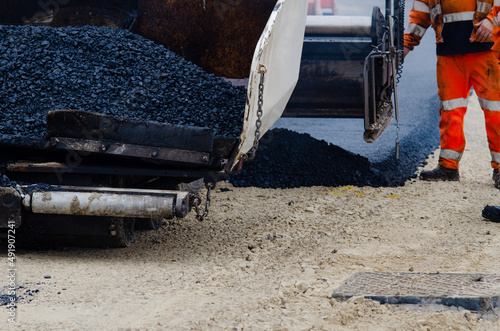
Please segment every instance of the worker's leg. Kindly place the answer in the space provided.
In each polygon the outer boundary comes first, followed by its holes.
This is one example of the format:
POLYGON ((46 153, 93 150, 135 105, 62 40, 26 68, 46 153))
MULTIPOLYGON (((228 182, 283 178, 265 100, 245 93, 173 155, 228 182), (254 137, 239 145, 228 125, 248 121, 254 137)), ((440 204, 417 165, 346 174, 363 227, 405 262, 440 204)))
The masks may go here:
POLYGON ((437 181, 438 180, 455 181, 459 180, 459 162, 465 148, 465 138, 463 128, 463 121, 467 108, 471 85, 469 79, 467 64, 467 59, 465 55, 451 55, 447 56, 438 56, 437 69, 437 79, 441 106, 440 109, 441 119, 439 125, 441 136, 441 147, 439 159, 439 165, 435 169, 427 171, 422 171, 419 177, 423 180, 437 181))
POLYGON ((500 67, 494 52, 482 52, 480 53, 469 54, 469 62, 471 81, 478 96, 481 107, 484 112, 487 136, 492 159, 491 165, 494 169, 498 169, 500 164, 500 67))
POLYGON ((437 69, 437 78, 441 107, 440 111, 441 115, 441 119, 439 125, 441 136, 440 142, 441 148, 439 160, 439 165, 449 169, 458 169, 460 160, 464 151, 466 142, 463 127, 463 122, 467 107, 471 84, 469 80, 469 75, 467 59, 467 55, 451 55, 449 56, 438 56, 437 69))

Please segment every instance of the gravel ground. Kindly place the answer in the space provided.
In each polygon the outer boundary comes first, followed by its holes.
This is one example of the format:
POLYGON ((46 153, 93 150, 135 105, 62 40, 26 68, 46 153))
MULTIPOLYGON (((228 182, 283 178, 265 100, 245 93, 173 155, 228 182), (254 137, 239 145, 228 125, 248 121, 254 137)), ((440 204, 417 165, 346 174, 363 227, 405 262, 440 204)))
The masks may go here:
MULTIPOLYGON (((398 187, 341 186, 335 188, 320 186, 285 189, 239 188, 227 183, 219 186, 213 197, 210 217, 204 222, 197 222, 192 214, 185 219, 168 222, 157 232, 136 232, 135 242, 127 249, 56 248, 48 250, 17 249, 17 278, 22 296, 30 289, 29 299, 18 302, 16 326, 5 323, 5 329, 16 330, 338 330, 500 330, 500 323, 494 314, 483 315, 464 310, 431 311, 386 305, 358 298, 345 302, 330 300, 332 292, 357 271, 481 273, 500 274, 500 224, 485 221, 480 214, 485 205, 499 205, 499 191, 493 187, 482 113, 475 98, 466 120, 467 148, 462 161, 460 182, 425 182, 413 179, 398 187)), ((425 168, 431 170, 437 163, 437 153, 431 155, 425 168)), ((6 259, 2 259, 1 278, 6 277, 6 259)), ((7 309, 0 309, 0 319, 7 321, 7 309)))

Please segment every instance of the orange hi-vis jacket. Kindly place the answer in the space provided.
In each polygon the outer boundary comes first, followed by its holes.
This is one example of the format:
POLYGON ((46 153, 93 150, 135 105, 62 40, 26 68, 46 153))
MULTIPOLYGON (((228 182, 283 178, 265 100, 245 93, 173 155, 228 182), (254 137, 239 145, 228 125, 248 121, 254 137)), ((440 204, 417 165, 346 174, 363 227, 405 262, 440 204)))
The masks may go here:
POLYGON ((500 0, 496 0, 495 2, 495 6, 493 8, 491 13, 494 15, 493 26, 493 40, 495 43, 491 50, 493 50, 497 52, 500 52, 500 22, 498 19, 498 14, 500 11, 500 0))
MULTIPOLYGON (((476 0, 476 12, 462 12, 443 15, 443 11, 441 5, 441 0, 414 0, 413 4, 413 8, 410 13, 410 20, 407 33, 405 35, 405 46, 411 50, 419 44, 426 31, 431 25, 436 33, 436 43, 443 43, 442 31, 445 23, 451 22, 462 21, 468 19, 473 20, 474 25, 487 18, 493 23, 497 22, 496 15, 500 10, 500 0, 476 0)), ((471 42, 475 42, 475 28, 470 38, 471 42)), ((453 0, 454 3, 460 3, 460 0, 453 0)), ((486 42, 494 42, 493 38, 486 42)), ((500 36, 500 32, 496 35, 500 36)))

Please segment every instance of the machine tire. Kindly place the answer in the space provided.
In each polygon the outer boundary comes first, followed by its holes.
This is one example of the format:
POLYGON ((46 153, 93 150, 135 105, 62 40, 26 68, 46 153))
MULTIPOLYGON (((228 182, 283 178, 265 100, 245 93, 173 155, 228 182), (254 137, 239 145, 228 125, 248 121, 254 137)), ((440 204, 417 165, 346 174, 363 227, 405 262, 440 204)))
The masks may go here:
POLYGON ((109 247, 118 248, 129 247, 133 241, 134 232, 135 224, 135 219, 131 218, 110 218, 110 234, 107 238, 107 244, 109 247))

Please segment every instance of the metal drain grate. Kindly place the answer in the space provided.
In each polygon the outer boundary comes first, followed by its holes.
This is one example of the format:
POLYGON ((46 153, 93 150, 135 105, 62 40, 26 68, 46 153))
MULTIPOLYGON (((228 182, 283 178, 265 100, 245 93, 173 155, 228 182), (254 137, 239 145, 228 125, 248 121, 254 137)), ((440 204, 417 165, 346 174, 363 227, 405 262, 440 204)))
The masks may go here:
POLYGON ((356 273, 341 286, 334 291, 333 298, 346 300, 354 296, 361 296, 384 303, 395 304, 435 304, 462 307, 469 310, 478 311, 488 311, 500 306, 500 275, 437 273, 385 273, 356 273))

